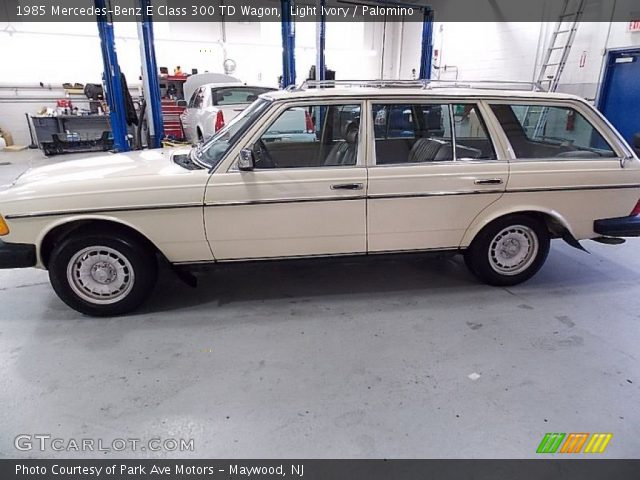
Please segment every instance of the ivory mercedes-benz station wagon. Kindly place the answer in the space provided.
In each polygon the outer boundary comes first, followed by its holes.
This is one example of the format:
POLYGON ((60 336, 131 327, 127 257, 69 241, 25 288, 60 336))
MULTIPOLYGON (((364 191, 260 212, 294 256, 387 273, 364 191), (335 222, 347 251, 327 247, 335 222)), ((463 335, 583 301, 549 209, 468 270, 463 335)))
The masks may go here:
POLYGON ((156 280, 158 260, 163 258, 175 266, 235 261, 447 250, 462 253, 471 273, 490 285, 514 285, 531 277, 543 266, 552 238, 560 238, 581 249, 580 240, 592 239, 607 243, 621 243, 621 237, 640 235, 640 162, 632 149, 601 115, 580 97, 564 94, 458 85, 444 88, 435 82, 353 82, 349 85, 331 82, 264 94, 205 143, 190 150, 166 149, 104 156, 58 163, 26 172, 0 195, 0 267, 36 267, 48 269, 53 289, 70 307, 90 315, 117 315, 133 310, 149 296, 156 280), (291 131, 291 111, 302 111, 306 132, 291 131))

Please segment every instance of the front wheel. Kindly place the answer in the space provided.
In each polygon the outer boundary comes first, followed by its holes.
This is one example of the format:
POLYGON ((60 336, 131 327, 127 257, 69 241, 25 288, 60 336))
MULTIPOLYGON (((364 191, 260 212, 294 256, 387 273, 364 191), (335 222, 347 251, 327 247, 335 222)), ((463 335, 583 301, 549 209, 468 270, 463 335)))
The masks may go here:
POLYGON ((142 304, 152 292, 157 278, 157 264, 155 253, 139 242, 127 236, 110 237, 98 234, 85 234, 65 239, 53 249, 49 266, 49 275, 52 286, 59 297, 72 308, 84 314, 95 316, 113 316, 128 313, 142 304))
POLYGON ((549 252, 550 240, 548 231, 544 223, 532 217, 517 214, 507 216, 497 220, 488 225, 478 234, 464 254, 465 262, 472 273, 481 280, 491 285, 502 286, 516 285, 527 280, 537 273, 544 263, 549 252))

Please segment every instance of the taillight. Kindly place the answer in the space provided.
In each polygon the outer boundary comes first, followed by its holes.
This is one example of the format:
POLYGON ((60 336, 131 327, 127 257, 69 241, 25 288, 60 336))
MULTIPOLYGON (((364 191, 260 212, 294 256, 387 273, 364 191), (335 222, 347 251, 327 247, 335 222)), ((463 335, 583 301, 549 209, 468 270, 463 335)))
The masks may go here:
POLYGON ((215 121, 215 130, 216 132, 223 128, 225 125, 224 116, 222 111, 218 110, 215 121))
POLYGON ((639 199, 636 205, 630 214, 632 216, 636 215, 640 215, 640 201, 639 199))
POLYGON ((305 127, 307 131, 307 133, 314 133, 315 129, 312 118, 309 112, 305 112, 305 127))

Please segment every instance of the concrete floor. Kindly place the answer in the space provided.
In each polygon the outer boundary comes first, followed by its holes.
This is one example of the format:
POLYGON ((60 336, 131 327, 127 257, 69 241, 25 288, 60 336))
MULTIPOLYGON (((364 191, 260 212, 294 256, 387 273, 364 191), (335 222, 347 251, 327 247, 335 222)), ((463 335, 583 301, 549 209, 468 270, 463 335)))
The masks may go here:
MULTIPOLYGON (((640 450, 640 240, 613 247, 585 241, 591 256, 555 241, 544 269, 528 283, 508 289, 483 286, 470 276, 459 258, 400 258, 361 262, 235 266, 200 274, 200 288, 190 289, 165 272, 151 301, 136 315, 112 319, 89 319, 67 308, 51 291, 46 272, 34 270, 0 271, 0 457, 176 457, 405 458, 422 457, 478 458, 535 457, 536 447, 546 432, 612 432, 613 438, 604 457, 637 458, 640 450), (138 452, 94 453, 18 452, 13 445, 15 435, 46 433, 58 438, 102 438, 108 445, 114 438, 194 438, 195 452, 138 452)), ((0 168, 1 181, 30 163, 41 163, 37 151, 0 155, 0 160, 14 163, 0 168)))

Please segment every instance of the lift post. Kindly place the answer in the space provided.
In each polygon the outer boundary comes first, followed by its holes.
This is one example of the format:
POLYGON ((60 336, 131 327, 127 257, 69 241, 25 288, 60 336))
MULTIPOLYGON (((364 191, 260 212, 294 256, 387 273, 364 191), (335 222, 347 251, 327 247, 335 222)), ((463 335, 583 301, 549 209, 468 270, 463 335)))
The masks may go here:
POLYGON ((114 149, 119 152, 130 151, 127 126, 124 97, 122 88, 121 73, 117 57, 112 15, 108 13, 104 15, 100 12, 107 12, 111 9, 110 0, 93 0, 98 11, 97 22, 101 45, 104 69, 104 78, 106 99, 109 105, 111 127, 114 140, 114 149))
POLYGON ((324 8, 327 0, 317 0, 317 5, 318 19, 316 29, 316 81, 324 81, 326 76, 325 55, 326 33, 326 16, 324 13, 324 8))
POLYGON ((144 94, 146 102, 147 120, 150 136, 150 143, 149 148, 160 148, 162 145, 161 141, 164 136, 164 129, 162 113, 162 107, 154 42, 154 34, 152 17, 147 14, 147 7, 151 5, 151 0, 138 0, 142 11, 142 21, 138 23, 138 34, 141 48, 142 66, 142 78, 144 89, 144 94))
POLYGON ((283 65, 282 88, 286 88, 291 85, 295 84, 296 79, 295 62, 295 26, 291 16, 291 7, 294 3, 294 0, 281 0, 282 20, 281 19, 283 52, 283 65))
POLYGON ((423 26, 422 30, 421 53, 419 78, 427 80, 431 78, 432 61, 433 51, 433 29, 434 13, 432 9, 426 6, 423 11, 423 26))

